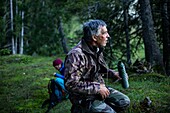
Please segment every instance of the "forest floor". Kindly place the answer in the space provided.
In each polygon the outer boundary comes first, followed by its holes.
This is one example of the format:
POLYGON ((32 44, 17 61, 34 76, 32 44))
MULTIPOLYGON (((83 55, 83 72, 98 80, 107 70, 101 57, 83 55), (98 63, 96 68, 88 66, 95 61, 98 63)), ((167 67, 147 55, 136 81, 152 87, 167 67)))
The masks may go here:
MULTIPOLYGON (((53 73, 57 71, 52 67, 52 62, 56 57, 42 57, 38 56, 36 57, 28 56, 12 55, 10 56, 6 56, 0 57, 0 81, 1 79, 0 86, 0 113, 43 113, 48 109, 46 108, 42 109, 41 106, 44 100, 48 99, 48 92, 47 85, 50 79, 53 78, 53 73)), ((128 95, 131 100, 131 104, 125 113, 168 113, 170 110, 170 77, 168 77, 154 73, 147 74, 143 74, 141 75, 137 74, 129 75, 129 81, 130 87, 124 90, 119 82, 114 83, 110 80, 106 80, 108 85, 128 95), (144 101, 146 97, 151 101, 144 101)), ((70 113, 71 104, 69 100, 64 100, 56 105, 49 113, 70 113)), ((65 57, 59 56, 63 59, 65 57)))

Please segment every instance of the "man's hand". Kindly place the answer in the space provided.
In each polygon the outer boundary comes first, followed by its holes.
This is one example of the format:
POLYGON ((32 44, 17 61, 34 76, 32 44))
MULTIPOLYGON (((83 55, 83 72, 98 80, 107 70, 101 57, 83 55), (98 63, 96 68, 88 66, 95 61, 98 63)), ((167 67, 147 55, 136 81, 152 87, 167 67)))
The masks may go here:
POLYGON ((100 91, 99 92, 102 97, 102 99, 105 99, 108 95, 109 97, 110 92, 109 91, 104 84, 100 84, 100 91))
POLYGON ((118 72, 114 72, 114 75, 116 79, 121 80, 123 78, 120 77, 118 72))

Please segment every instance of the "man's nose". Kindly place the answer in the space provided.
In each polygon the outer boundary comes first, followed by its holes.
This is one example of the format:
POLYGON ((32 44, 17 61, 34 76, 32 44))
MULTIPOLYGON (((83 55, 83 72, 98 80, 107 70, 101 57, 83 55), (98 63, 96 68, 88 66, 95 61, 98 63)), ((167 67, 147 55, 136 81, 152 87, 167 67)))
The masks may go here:
POLYGON ((107 38, 111 38, 109 34, 108 34, 107 38))
POLYGON ((110 35, 108 35, 107 39, 111 39, 110 35))

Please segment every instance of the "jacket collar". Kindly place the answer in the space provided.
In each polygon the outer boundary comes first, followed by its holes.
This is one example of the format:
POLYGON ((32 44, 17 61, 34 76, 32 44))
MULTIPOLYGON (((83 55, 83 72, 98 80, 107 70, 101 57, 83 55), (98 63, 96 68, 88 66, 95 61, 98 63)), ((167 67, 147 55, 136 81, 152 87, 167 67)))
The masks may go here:
POLYGON ((59 70, 61 72, 64 68, 64 62, 63 64, 62 62, 61 67, 59 70))
POLYGON ((96 54, 99 54, 100 56, 101 52, 103 52, 103 48, 100 48, 89 45, 83 38, 81 42, 82 44, 82 50, 88 53, 96 56, 96 54))
POLYGON ((94 54, 92 55, 96 54, 90 49, 90 45, 88 45, 84 39, 81 40, 82 44, 82 50, 90 54, 94 54))
POLYGON ((103 54, 102 53, 104 49, 105 48, 99 48, 98 47, 99 51, 95 51, 98 49, 91 46, 88 44, 87 43, 83 38, 80 43, 82 47, 82 51, 92 55, 96 57, 97 58, 98 56, 99 60, 99 63, 106 68, 107 68, 106 63, 103 58, 103 54))

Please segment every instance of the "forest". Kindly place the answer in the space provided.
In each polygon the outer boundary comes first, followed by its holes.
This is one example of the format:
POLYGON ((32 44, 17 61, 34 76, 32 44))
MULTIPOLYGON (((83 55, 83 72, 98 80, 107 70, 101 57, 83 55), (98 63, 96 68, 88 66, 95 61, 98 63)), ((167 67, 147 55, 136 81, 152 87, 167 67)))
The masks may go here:
MULTIPOLYGON (((166 83, 165 88, 165 92, 170 90, 166 89, 170 86, 169 82, 170 72, 170 0, 33 0, 0 0, 0 62, 0 78, 5 79, 0 85, 3 86, 1 95, 1 100, 5 101, 2 97, 6 97, 4 95, 9 86, 14 89, 19 87, 11 85, 5 80, 11 76, 9 73, 14 69, 21 65, 18 71, 21 69, 35 69, 32 67, 41 68, 43 70, 38 61, 46 62, 48 71, 54 71, 51 67, 50 63, 57 57, 61 57, 64 61, 66 55, 81 39, 83 35, 82 32, 82 24, 91 19, 100 19, 106 22, 110 37, 109 42, 105 48, 104 56, 109 68, 117 69, 116 65, 120 60, 124 62, 127 70, 133 77, 137 72, 137 75, 145 74, 142 80, 149 78, 155 75, 157 83, 159 81, 166 83), (149 75, 146 77, 145 73, 149 75), (39 60, 36 61, 37 57, 39 60)), ((12 105, 17 104, 16 100, 8 107, 11 107, 8 109, 1 105, 2 113, 13 111, 16 112, 35 112, 32 108, 25 110, 25 107, 20 107, 12 108, 12 105)), ((34 80, 34 75, 42 76, 46 81, 45 84, 39 81, 35 83, 39 84, 42 83, 38 88, 44 87, 48 83, 46 78, 50 72, 43 72, 39 71, 35 72, 30 75, 34 80)), ((22 96, 28 99, 32 98, 33 95, 27 95, 29 92, 25 92, 26 97, 22 96)), ((170 108, 165 101, 164 111, 169 110, 170 108)), ((36 102, 36 108, 43 100, 36 102)), ((126 91, 133 97, 131 93, 133 89, 126 91)), ((17 71, 13 77, 19 77, 17 71)), ((43 94, 42 98, 46 98, 47 94, 43 94)), ((135 113, 130 108, 129 113, 135 113)), ((150 81, 155 82, 155 78, 150 81)), ((136 78, 132 79, 136 81, 136 78)), ((14 94, 8 94, 12 96, 14 94)), ((69 106, 71 104, 65 104, 69 106)), ((148 111, 151 113, 154 111, 148 111)), ((26 82, 27 85, 30 84, 26 82)), ((18 86, 23 88, 23 86, 18 86)), ((41 112, 37 110, 36 112, 41 112)), ((30 107, 31 105, 26 106, 30 107)))
POLYGON ((168 0, 160 0, 156 1, 152 0, 147 0, 143 1, 139 0, 101 0, 103 1, 89 0, 82 1, 76 0, 57 0, 59 1, 51 0, 47 1, 43 0, 36 0, 33 2, 29 0, 6 0, 1 2, 0 35, 0 54, 3 55, 16 54, 35 55, 52 56, 60 54, 66 54, 73 46, 77 44, 80 40, 82 36, 82 29, 81 27, 82 23, 90 19, 100 19, 104 20, 107 24, 108 29, 111 37, 110 43, 107 45, 105 53, 107 54, 106 59, 109 64, 109 66, 114 67, 111 61, 124 60, 128 66, 132 65, 136 60, 143 60, 150 64, 153 69, 158 72, 169 76, 170 72, 170 51, 169 47, 170 43, 170 24, 169 26, 170 16, 169 8, 170 6, 168 0))

